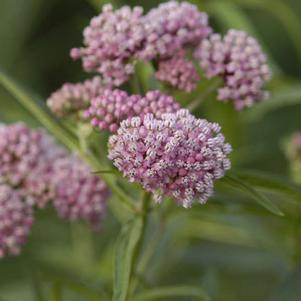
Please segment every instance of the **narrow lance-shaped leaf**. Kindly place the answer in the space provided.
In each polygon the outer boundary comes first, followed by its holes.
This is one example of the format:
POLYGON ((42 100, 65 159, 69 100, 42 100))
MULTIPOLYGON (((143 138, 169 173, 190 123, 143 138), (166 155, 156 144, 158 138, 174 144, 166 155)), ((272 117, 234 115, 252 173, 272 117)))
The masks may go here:
POLYGON ((151 290, 148 290, 142 293, 136 297, 133 301, 144 301, 163 300, 164 298, 168 298, 168 299, 176 297, 193 297, 197 298, 193 300, 207 301, 210 300, 209 296, 207 295, 205 291, 198 287, 190 286, 167 286, 169 287, 165 287, 155 288, 151 290))
POLYGON ((286 179, 281 177, 277 177, 268 173, 256 171, 244 170, 239 170, 234 172, 240 179, 247 182, 251 185, 260 189, 280 194, 285 195, 299 203, 301 202, 301 186, 286 179))
POLYGON ((132 272, 136 248, 139 242, 143 229, 143 220, 142 216, 137 216, 128 223, 124 225, 118 238, 115 252, 114 267, 114 278, 113 297, 113 301, 125 301, 127 297, 129 286, 131 274, 132 272))
POLYGON ((246 182, 232 175, 230 177, 229 175, 224 177, 224 181, 228 184, 235 188, 245 192, 254 198, 255 201, 262 206, 271 212, 277 215, 282 216, 284 215, 282 211, 269 199, 246 182))

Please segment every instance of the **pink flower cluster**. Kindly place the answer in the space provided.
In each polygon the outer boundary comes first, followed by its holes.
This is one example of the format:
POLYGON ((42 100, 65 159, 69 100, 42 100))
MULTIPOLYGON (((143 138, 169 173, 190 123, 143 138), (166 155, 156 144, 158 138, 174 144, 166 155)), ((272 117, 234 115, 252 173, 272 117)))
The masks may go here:
POLYGON ((104 90, 105 86, 100 77, 96 76, 91 79, 85 81, 81 83, 71 84, 73 83, 66 83, 59 89, 51 94, 47 101, 47 104, 51 111, 55 113, 58 117, 63 117, 70 114, 77 113, 85 109, 89 106, 91 99, 96 96, 104 90))
POLYGON ((197 119, 186 110, 180 110, 175 113, 167 113, 158 118, 151 114, 147 114, 143 119, 136 117, 122 121, 116 135, 111 136, 109 142, 109 159, 113 160, 113 164, 132 182, 136 181, 142 184, 145 190, 155 193, 155 198, 159 203, 164 195, 171 196, 186 208, 191 206, 194 200, 204 204, 213 192, 214 180, 221 178, 230 167, 230 162, 227 156, 231 151, 231 146, 225 143, 225 138, 220 132, 220 126, 215 123, 211 123, 203 119, 197 119))
POLYGON ((105 213, 106 205, 106 201, 109 196, 109 192, 105 184, 98 176, 91 174, 91 171, 86 164, 75 156, 58 159, 55 163, 54 170, 55 175, 53 178, 54 193, 55 191, 54 205, 60 217, 69 220, 85 220, 95 228, 99 227, 100 222, 105 213))
POLYGON ((92 174, 88 166, 75 156, 70 156, 65 149, 55 143, 53 139, 42 130, 33 130, 20 123, 0 127, 0 247, 0 257, 5 255, 18 253, 28 234, 32 221, 32 207, 44 208, 48 202, 52 202, 61 217, 71 220, 80 219, 88 222, 93 226, 97 226, 105 211, 105 204, 109 194, 108 190, 101 179, 92 174))
POLYGON ((13 189, 8 185, 0 184, 0 258, 9 255, 17 255, 20 253, 21 247, 26 241, 28 235, 30 231, 33 220, 33 214, 31 206, 23 202, 21 197, 17 191, 13 189))
POLYGON ((18 123, 0 127, 0 183, 5 183, 19 189, 26 199, 28 203, 33 204, 39 207, 44 207, 48 201, 53 198, 53 194, 49 187, 49 183, 53 174, 53 162, 60 157, 66 156, 66 152, 63 148, 56 144, 54 140, 42 130, 33 130, 21 123, 18 123))
POLYGON ((200 79, 198 74, 193 63, 184 57, 183 52, 178 55, 176 55, 168 59, 159 61, 158 65, 158 69, 156 73, 156 78, 161 81, 165 82, 171 86, 183 91, 190 92, 196 89, 197 83, 200 79))
POLYGON ((139 56, 144 60, 151 60, 155 58, 168 58, 174 56, 174 54, 188 46, 195 46, 199 44, 201 40, 207 37, 212 31, 208 24, 208 17, 206 13, 200 12, 196 6, 190 3, 186 2, 169 1, 161 4, 156 8, 152 9, 144 18, 145 34, 145 39, 144 46, 139 56))
POLYGON ((125 91, 114 89, 116 90, 106 90, 100 95, 92 99, 90 108, 84 114, 86 118, 90 119, 93 126, 101 130, 107 129, 111 132, 116 132, 119 127, 120 122, 125 119, 137 116, 143 117, 146 113, 153 113, 156 117, 160 117, 162 113, 167 113, 176 112, 179 108, 179 104, 170 96, 164 94, 159 91, 149 91, 145 96, 135 95, 129 96, 125 91))
POLYGON ((92 18, 90 24, 84 31, 84 43, 85 47, 81 48, 76 48, 71 50, 71 58, 76 59, 83 58, 83 67, 87 72, 96 71, 102 74, 105 82, 112 85, 118 86, 128 79, 128 76, 133 73, 134 69, 131 60, 133 56, 142 45, 145 35, 144 27, 142 21, 143 10, 139 6, 132 9, 127 6, 125 6, 113 12, 112 5, 108 4, 104 6, 100 15, 92 18))
POLYGON ((266 63, 266 57, 263 53, 257 41, 253 38, 249 36, 244 32, 235 30, 230 30, 223 38, 218 34, 213 34, 207 39, 203 40, 195 52, 195 56, 200 62, 200 64, 208 78, 215 76, 221 76, 224 80, 225 86, 219 89, 218 99, 223 101, 233 99, 236 110, 241 110, 242 108, 251 106, 257 102, 268 98, 268 93, 262 90, 263 86, 270 78, 271 74, 268 66, 266 63))
POLYGON ((119 86, 129 79, 130 75, 134 73, 134 65, 137 60, 149 61, 167 59, 173 57, 175 53, 182 51, 188 47, 194 47, 210 34, 211 30, 208 24, 208 18, 206 14, 198 10, 196 6, 186 2, 180 2, 172 1, 162 4, 152 10, 144 16, 142 7, 135 7, 131 10, 127 5, 115 11, 110 4, 104 6, 102 12, 91 20, 90 24, 84 31, 84 47, 80 48, 75 48, 71 50, 71 57, 74 59, 82 59, 84 70, 88 72, 95 71, 100 73, 106 83, 112 86, 119 86))

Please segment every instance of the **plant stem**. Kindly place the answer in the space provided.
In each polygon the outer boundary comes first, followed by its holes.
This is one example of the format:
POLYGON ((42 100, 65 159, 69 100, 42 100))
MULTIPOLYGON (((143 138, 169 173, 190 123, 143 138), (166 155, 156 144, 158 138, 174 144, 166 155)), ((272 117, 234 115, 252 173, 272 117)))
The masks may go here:
POLYGON ((57 282, 56 281, 52 284, 51 293, 50 301, 62 301, 62 290, 61 285, 57 282))
POLYGON ((138 77, 136 73, 135 72, 132 76, 130 81, 132 93, 135 94, 141 94, 141 87, 138 77))
POLYGON ((140 239, 138 243, 133 261, 130 289, 129 292, 129 300, 131 300, 131 296, 132 296, 138 284, 137 269, 138 264, 137 264, 140 253, 143 245, 143 241, 148 220, 150 208, 149 206, 151 197, 151 194, 147 192, 143 192, 140 204, 140 210, 136 213, 138 214, 142 214, 142 231, 140 239))
POLYGON ((212 84, 208 86, 206 90, 198 97, 193 100, 187 107, 187 109, 191 112, 198 108, 198 107, 206 98, 207 97, 221 85, 222 81, 222 79, 220 78, 216 78, 212 83, 212 84))

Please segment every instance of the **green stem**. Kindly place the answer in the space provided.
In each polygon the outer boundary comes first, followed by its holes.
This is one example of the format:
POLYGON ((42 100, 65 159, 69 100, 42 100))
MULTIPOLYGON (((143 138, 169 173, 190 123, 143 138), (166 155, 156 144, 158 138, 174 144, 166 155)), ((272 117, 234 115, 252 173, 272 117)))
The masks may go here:
POLYGON ((138 77, 136 73, 134 73, 131 78, 130 82, 131 88, 133 94, 141 94, 141 87, 138 77))
POLYGON ((143 193, 140 204, 140 209, 138 213, 142 214, 142 230, 140 239, 138 243, 133 261, 132 270, 131 281, 129 293, 129 300, 132 300, 132 295, 133 295, 138 284, 138 276, 137 274, 138 260, 143 244, 143 240, 149 215, 150 207, 151 194, 147 192, 143 192, 143 193))
POLYGON ((62 301, 62 290, 61 285, 57 282, 55 282, 52 284, 51 293, 50 301, 62 301))
POLYGON ((187 109, 191 112, 192 112, 199 107, 200 104, 213 92, 220 86, 223 81, 221 78, 216 78, 212 83, 212 84, 208 86, 206 90, 198 97, 191 102, 187 107, 187 109))

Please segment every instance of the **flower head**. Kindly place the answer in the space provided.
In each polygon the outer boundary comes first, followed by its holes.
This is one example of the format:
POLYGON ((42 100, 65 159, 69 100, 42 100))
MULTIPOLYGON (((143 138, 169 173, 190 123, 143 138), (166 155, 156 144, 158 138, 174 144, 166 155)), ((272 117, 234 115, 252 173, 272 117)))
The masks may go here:
POLYGON ((163 113, 168 113, 177 111, 179 108, 179 104, 170 96, 164 94, 159 91, 149 91, 145 96, 135 95, 130 96, 124 91, 116 89, 112 91, 108 89, 98 96, 93 99, 89 108, 85 113, 85 117, 91 120, 91 124, 95 127, 101 130, 107 129, 111 132, 116 132, 121 121, 125 119, 137 116, 143 117, 146 113, 152 113, 158 117, 163 113))
POLYGON ((71 84, 73 83, 66 83, 59 89, 51 94, 47 101, 48 106, 57 116, 62 117, 66 116, 73 113, 77 113, 85 109, 89 106, 91 99, 101 93, 104 89, 104 85, 100 77, 97 76, 93 78, 85 81, 81 83, 71 84))
POLYGON ((53 161, 67 154, 65 149, 56 144, 54 140, 42 130, 33 130, 21 123, 18 123, 0 127, 0 183, 5 183, 18 189, 27 201, 40 207, 44 207, 47 202, 53 197, 52 192, 49 186, 49 182, 53 172, 52 167, 53 161))
POLYGON ((30 231, 33 220, 33 214, 31 206, 22 201, 21 197, 17 191, 12 189, 9 185, 0 184, 0 258, 9 255, 17 255, 20 253, 22 245, 24 244, 30 231))
POLYGON ((104 182, 97 176, 92 174, 89 167, 75 156, 63 158, 56 161, 54 164, 55 177, 53 177, 52 182, 55 194, 54 201, 54 205, 60 217, 69 220, 83 220, 89 222, 93 227, 98 227, 99 223, 105 212, 106 205, 106 201, 109 195, 109 192, 104 182))
POLYGON ((90 24, 84 31, 84 48, 71 49, 71 55, 73 59, 77 59, 82 58, 83 62, 83 67, 87 72, 95 71, 101 74, 105 82, 112 85, 118 86, 125 82, 133 72, 134 68, 131 59, 140 47, 145 35, 144 27, 142 23, 142 17, 143 11, 141 7, 135 7, 132 9, 126 6, 114 11, 112 5, 108 4, 103 7, 102 12, 91 20, 90 24))
POLYGON ((199 80, 199 76, 195 68, 193 63, 185 58, 183 52, 182 52, 177 55, 165 60, 159 61, 158 65, 158 69, 156 73, 156 78, 161 81, 168 83, 171 86, 183 91, 190 92, 196 89, 197 83, 199 80))
POLYGON ((164 58, 173 57, 175 53, 187 46, 194 46, 200 43, 202 39, 207 37, 210 33, 211 29, 208 25, 208 18, 207 14, 200 12, 196 6, 186 2, 169 1, 161 4, 156 8, 152 9, 144 18, 145 34, 145 39, 144 46, 140 52, 139 56, 144 60, 151 60, 157 58, 164 58))
POLYGON ((195 56, 200 62, 200 64, 208 78, 215 76, 221 76, 224 80, 225 86, 219 89, 218 94, 218 99, 223 101, 232 99, 237 110, 250 106, 259 101, 266 99, 268 96, 267 92, 262 90, 264 83, 270 79, 271 73, 266 62, 266 58, 261 49, 257 41, 253 38, 249 36, 244 32, 235 30, 230 30, 223 38, 218 34, 213 34, 207 39, 202 41, 200 45, 195 52, 195 56))
POLYGON ((214 180, 221 178, 230 166, 230 162, 227 156, 231 150, 231 146, 225 143, 225 138, 220 132, 220 126, 215 123, 211 123, 203 119, 197 119, 186 110, 180 110, 175 113, 167 113, 158 118, 151 114, 147 114, 143 119, 137 117, 123 121, 115 136, 111 136, 109 143, 109 157, 113 163, 129 180, 141 183, 146 190, 155 193, 155 197, 159 202, 164 195, 172 196, 185 207, 190 207, 195 199, 202 204, 212 195, 213 191, 214 180))

